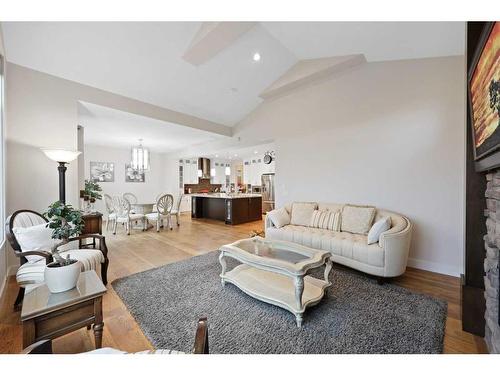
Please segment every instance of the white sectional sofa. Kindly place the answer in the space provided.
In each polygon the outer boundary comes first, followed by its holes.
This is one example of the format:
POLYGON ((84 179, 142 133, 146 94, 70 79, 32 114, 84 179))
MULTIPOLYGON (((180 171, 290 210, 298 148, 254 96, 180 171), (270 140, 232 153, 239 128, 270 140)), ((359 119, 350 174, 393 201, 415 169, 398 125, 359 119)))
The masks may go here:
MULTIPOLYGON (((364 272, 379 277, 379 283, 383 282, 384 278, 399 276, 405 272, 408 258, 411 238, 412 225, 406 217, 393 212, 377 209, 373 222, 374 223, 383 218, 390 217, 391 227, 380 235, 378 242, 368 245, 367 234, 358 234, 342 231, 314 228, 308 226, 288 224, 280 228, 275 227, 268 214, 265 221, 265 234, 266 238, 293 242, 306 246, 331 252, 333 261, 338 263, 364 272)), ((316 203, 318 210, 340 211, 340 220, 342 220, 342 211, 345 204, 325 203, 316 203)), ((293 204, 290 204, 284 207, 291 217, 293 204)))

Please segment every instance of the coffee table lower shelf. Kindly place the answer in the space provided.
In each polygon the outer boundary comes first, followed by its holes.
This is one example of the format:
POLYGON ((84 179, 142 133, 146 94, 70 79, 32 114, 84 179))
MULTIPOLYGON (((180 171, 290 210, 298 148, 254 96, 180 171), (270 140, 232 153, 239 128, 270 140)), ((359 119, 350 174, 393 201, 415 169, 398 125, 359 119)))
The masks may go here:
POLYGON ((242 264, 237 266, 233 269, 221 275, 221 281, 224 286, 224 282, 230 282, 247 294, 261 301, 275 305, 285 309, 294 314, 296 318, 297 325, 300 329, 303 318, 303 314, 306 308, 319 303, 325 294, 326 288, 332 284, 310 276, 303 276, 303 290, 300 303, 298 300, 296 292, 296 283, 292 277, 273 272, 262 270, 246 264, 242 264))

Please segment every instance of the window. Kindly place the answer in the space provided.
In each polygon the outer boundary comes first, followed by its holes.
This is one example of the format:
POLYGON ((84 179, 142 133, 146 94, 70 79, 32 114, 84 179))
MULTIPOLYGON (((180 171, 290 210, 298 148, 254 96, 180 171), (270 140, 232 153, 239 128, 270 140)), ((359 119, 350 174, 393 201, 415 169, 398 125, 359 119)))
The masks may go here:
POLYGON ((4 76, 4 72, 5 62, 4 57, 0 54, 0 216, 1 220, 0 231, 0 244, 3 244, 5 237, 4 229, 5 213, 5 188, 4 183, 5 179, 4 176, 5 172, 4 163, 4 149, 5 151, 4 142, 4 76))

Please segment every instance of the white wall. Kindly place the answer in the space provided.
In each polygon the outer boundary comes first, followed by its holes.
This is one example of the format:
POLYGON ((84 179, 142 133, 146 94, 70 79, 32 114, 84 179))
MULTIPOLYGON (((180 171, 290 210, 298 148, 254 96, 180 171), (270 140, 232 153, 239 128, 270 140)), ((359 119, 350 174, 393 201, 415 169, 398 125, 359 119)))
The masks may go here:
MULTIPOLYGON (((151 152, 151 170, 146 172, 144 183, 137 183, 125 182, 125 164, 130 164, 130 149, 115 148, 95 145, 86 144, 84 153, 85 157, 85 179, 89 179, 90 175, 90 161, 97 161, 114 162, 115 174, 114 182, 104 182, 100 183, 104 193, 114 196, 129 192, 137 196, 139 202, 153 202, 157 195, 163 192, 169 192, 177 194, 179 189, 172 190, 171 184, 167 181, 166 176, 170 177, 168 180, 171 181, 171 177, 174 174, 171 166, 162 154, 151 152)), ((100 212, 105 212, 104 204, 102 200, 97 202, 96 207, 100 212)))
POLYGON ((414 232, 410 255, 410 265, 442 273, 457 275, 463 270, 464 170, 465 131, 464 118, 464 57, 450 57, 374 63, 369 63, 340 77, 311 86, 282 97, 266 101, 235 127, 235 135, 244 140, 263 136, 274 139, 277 153, 276 174, 276 197, 278 206, 296 200, 342 202, 368 204, 405 214, 414 224, 414 232))
MULTIPOLYGON (((6 250, 7 252, 7 247, 4 243, 0 243, 0 302, 3 295, 3 293, 7 277, 8 276, 7 257, 6 250)), ((0 26, 0 53, 5 59, 5 52, 4 48, 2 31, 0 26)), ((6 198, 5 197, 5 185, 0 187, 0 191, 3 196, 2 199, 6 198)), ((0 225, 4 226, 4 221, 5 217, 1 217, 2 222, 0 225)), ((5 126, 5 118, 4 113, 1 114, 4 116, 3 120, 4 128, 5 126)), ((4 77, 6 72, 4 66, 4 77)), ((0 141, 3 142, 5 141, 2 138, 0 141)), ((5 146, 5 142, 3 147, 2 146, 2 151, 5 146)), ((0 211, 3 215, 5 213, 0 210, 0 211)), ((3 62, 6 63, 6 61, 3 62)))

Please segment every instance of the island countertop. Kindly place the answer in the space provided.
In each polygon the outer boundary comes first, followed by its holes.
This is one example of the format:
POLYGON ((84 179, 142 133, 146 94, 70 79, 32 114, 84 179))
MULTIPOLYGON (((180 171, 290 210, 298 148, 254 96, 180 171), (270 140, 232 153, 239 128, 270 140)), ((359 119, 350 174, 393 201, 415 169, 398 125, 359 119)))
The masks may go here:
POLYGON ((238 194, 216 193, 191 193, 193 194, 188 194, 192 197, 208 198, 227 199, 234 199, 251 198, 255 198, 262 197, 262 195, 260 194, 252 194, 242 193, 238 194))

